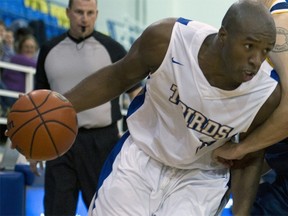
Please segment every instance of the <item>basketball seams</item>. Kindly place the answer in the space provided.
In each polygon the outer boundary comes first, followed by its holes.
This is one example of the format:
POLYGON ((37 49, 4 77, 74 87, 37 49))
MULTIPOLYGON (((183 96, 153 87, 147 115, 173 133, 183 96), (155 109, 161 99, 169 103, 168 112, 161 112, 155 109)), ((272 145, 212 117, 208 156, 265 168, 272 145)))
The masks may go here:
POLYGON ((18 113, 16 112, 21 113, 30 112, 36 109, 23 110, 19 110, 13 109, 15 110, 12 110, 8 113, 18 113))
POLYGON ((48 113, 52 112, 59 109, 66 108, 72 108, 73 110, 73 107, 69 105, 62 105, 64 106, 59 106, 48 110, 41 113, 43 115, 47 114, 48 113))
POLYGON ((29 124, 29 123, 39 117, 38 116, 38 115, 30 119, 20 126, 11 134, 10 138, 13 138, 14 135, 26 125, 29 124))
MULTIPOLYGON (((68 129, 74 134, 76 135, 75 131, 70 127, 63 123, 59 121, 53 120, 49 120, 47 121, 46 121, 40 124, 36 127, 34 132, 33 133, 32 137, 32 141, 30 149, 30 158, 32 158, 33 152, 33 148, 35 135, 36 135, 40 127, 44 125, 44 124, 51 123, 56 123, 61 125, 68 129)), ((59 156, 59 152, 56 146, 55 150, 57 155, 59 156)), ((55 147, 54 139, 53 141, 53 139, 51 140, 54 144, 55 147)), ((48 135, 50 132, 49 130, 48 135)))
MULTIPOLYGON (((37 109, 36 108, 38 115, 30 119, 23 124, 18 127, 11 135, 11 138, 13 138, 14 134, 18 132, 18 131, 24 127, 32 121, 39 117, 39 113, 37 109)), ((66 106, 62 106, 56 107, 47 111, 43 112, 42 115, 44 115, 48 113, 52 112, 59 109, 66 108, 73 108, 73 107, 68 105, 66 106)), ((26 111, 16 110, 10 112, 13 113, 21 112, 25 113, 26 111)), ((32 111, 36 109, 32 109, 30 110, 29 111, 32 111)), ((72 132, 75 134, 75 131, 72 132)), ((72 130, 70 127, 68 128, 72 130)), ((42 117, 41 120, 43 120, 42 117)), ((28 110, 27 109, 27 113, 28 111, 28 110)))
POLYGON ((36 106, 36 105, 30 92, 28 95, 28 97, 36 109, 37 109, 46 103, 49 97, 52 93, 52 91, 49 91, 49 94, 45 97, 47 98, 44 98, 43 102, 38 105, 40 106, 36 106))
MULTIPOLYGON (((38 108, 35 103, 32 96, 29 94, 28 93, 29 99, 30 99, 38 114, 38 117, 41 119, 42 123, 44 126, 51 141, 55 150, 57 155, 59 156, 59 153, 54 140, 49 129, 46 124, 46 123, 43 118, 41 113, 39 112, 38 108)), ((46 97, 43 103, 42 104, 42 105, 45 104, 45 103, 48 99, 52 93, 52 91, 50 91, 48 95, 46 97)), ((33 139, 32 142, 30 146, 30 152, 33 151, 33 139)), ((34 132, 35 134, 35 131, 34 132)), ((34 140, 34 137, 33 138, 34 140)))
POLYGON ((43 122, 37 126, 34 131, 32 137, 32 139, 30 147, 30 158, 32 158, 33 149, 34 141, 35 136, 39 128, 44 125, 44 127, 45 127, 49 137, 50 137, 50 139, 52 142, 57 155, 59 156, 59 154, 58 149, 57 149, 53 139, 51 139, 51 135, 49 130, 47 130, 47 128, 45 124, 45 122, 43 122))
POLYGON ((61 125, 68 129, 74 134, 76 135, 76 132, 70 127, 66 124, 63 123, 63 122, 55 120, 48 120, 44 122, 47 123, 56 123, 61 125))

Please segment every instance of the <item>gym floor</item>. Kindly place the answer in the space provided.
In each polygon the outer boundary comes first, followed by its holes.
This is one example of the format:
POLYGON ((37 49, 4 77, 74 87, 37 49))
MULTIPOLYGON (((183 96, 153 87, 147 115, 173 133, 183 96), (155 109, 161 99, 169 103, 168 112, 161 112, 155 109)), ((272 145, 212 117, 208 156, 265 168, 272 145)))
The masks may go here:
MULTIPOLYGON (((43 187, 39 186, 28 186, 26 192, 26 215, 29 216, 44 216, 43 205, 43 200, 44 192, 43 187)), ((82 199, 81 195, 80 195, 78 204, 77 208, 77 212, 76 216, 85 216, 87 215, 87 211, 82 199)))

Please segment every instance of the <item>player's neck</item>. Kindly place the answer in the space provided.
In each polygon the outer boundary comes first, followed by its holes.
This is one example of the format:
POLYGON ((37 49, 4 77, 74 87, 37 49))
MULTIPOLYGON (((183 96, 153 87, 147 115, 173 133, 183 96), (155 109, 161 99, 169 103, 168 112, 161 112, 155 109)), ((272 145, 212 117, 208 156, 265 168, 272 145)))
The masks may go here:
POLYGON ((231 90, 235 89, 239 86, 238 82, 237 84, 233 84, 227 75, 225 68, 225 66, 221 58, 222 54, 221 53, 221 49, 222 49, 221 45, 218 41, 217 34, 215 34, 207 37, 204 41, 199 51, 198 58, 199 66, 210 85, 224 90, 231 90))

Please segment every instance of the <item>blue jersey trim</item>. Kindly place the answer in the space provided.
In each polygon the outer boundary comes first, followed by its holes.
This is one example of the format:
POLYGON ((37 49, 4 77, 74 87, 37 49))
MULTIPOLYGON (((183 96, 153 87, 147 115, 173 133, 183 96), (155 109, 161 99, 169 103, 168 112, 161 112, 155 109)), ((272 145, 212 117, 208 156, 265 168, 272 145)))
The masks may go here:
POLYGON ((130 104, 128 109, 127 116, 128 117, 134 113, 137 109, 143 105, 145 99, 146 87, 145 85, 144 90, 144 92, 142 94, 138 95, 134 98, 130 104))
POLYGON ((278 82, 280 81, 280 78, 277 72, 275 72, 277 71, 273 69, 271 72, 270 77, 271 77, 278 82))
POLYGON ((177 23, 178 22, 182 24, 186 25, 191 21, 193 20, 186 19, 181 17, 177 19, 177 23))
MULTIPOLYGON (((97 193, 99 189, 102 185, 104 181, 109 175, 112 171, 113 164, 115 160, 115 159, 121 150, 123 145, 123 144, 129 136, 130 134, 128 130, 120 139, 116 144, 113 149, 108 156, 101 170, 98 181, 96 193, 96 197, 97 197, 97 193)), ((95 208, 95 203, 94 201, 93 208, 95 208)))
POLYGON ((98 180, 97 191, 102 185, 105 179, 108 177, 112 170, 112 167, 116 157, 120 151, 123 145, 123 144, 130 134, 128 130, 121 138, 114 147, 113 149, 108 156, 103 166, 98 180))
MULTIPOLYGON (((97 192, 102 185, 104 181, 109 175, 112 171, 112 167, 115 160, 115 159, 121 150, 123 145, 126 140, 130 135, 129 131, 127 131, 120 139, 116 144, 108 156, 103 166, 99 177, 98 182, 96 194, 97 197, 97 192)), ((134 98, 130 105, 128 109, 127 117, 128 117, 134 113, 144 102, 145 97, 146 87, 144 87, 144 93, 139 95, 134 98)))
POLYGON ((287 9, 288 9, 288 5, 287 0, 286 2, 282 2, 275 5, 270 9, 270 12, 272 12, 276 10, 287 9))

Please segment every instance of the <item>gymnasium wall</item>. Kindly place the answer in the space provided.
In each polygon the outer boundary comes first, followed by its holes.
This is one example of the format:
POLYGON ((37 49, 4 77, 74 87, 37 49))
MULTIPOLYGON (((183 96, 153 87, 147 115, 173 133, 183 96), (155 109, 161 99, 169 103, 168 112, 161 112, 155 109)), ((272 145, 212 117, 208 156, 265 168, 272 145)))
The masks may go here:
MULTIPOLYGON (((221 20, 228 8, 236 0, 98 0, 99 14, 97 22, 96 29, 105 33, 109 34, 109 27, 106 22, 109 20, 119 23, 128 23, 132 26, 134 24, 141 28, 144 28, 151 23, 160 19, 167 17, 177 17, 181 16, 187 18, 205 22, 210 24, 216 27, 220 27, 221 20)), ((67 6, 68 0, 53 0, 67 6)))

